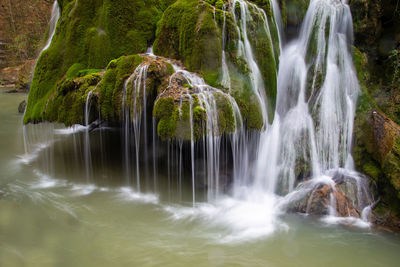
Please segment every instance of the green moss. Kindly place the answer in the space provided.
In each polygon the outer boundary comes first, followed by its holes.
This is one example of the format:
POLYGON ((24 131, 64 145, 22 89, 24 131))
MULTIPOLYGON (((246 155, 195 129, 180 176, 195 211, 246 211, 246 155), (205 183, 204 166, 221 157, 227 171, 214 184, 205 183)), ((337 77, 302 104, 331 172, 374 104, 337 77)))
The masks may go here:
POLYGON ((178 0, 175 4, 171 5, 165 12, 157 30, 157 36, 154 45, 155 54, 167 57, 182 60, 188 69, 203 74, 207 82, 211 85, 216 84, 216 77, 218 77, 218 73, 221 66, 221 58, 222 48, 221 33, 213 17, 213 8, 204 2, 193 0, 178 0))
POLYGON ((79 71, 83 70, 84 68, 85 70, 85 65, 78 63, 73 64, 67 71, 66 74, 67 79, 68 78, 73 78, 78 76, 79 71))
POLYGON ((122 92, 125 81, 129 76, 144 59, 142 57, 135 55, 131 56, 124 56, 110 62, 105 72, 102 80, 98 86, 100 96, 100 100, 101 112, 104 119, 109 121, 113 123, 117 123, 120 121, 122 92))
POLYGON ((179 115, 176 114, 174 102, 173 98, 159 98, 154 105, 153 114, 154 117, 159 120, 158 124, 157 129, 158 136, 165 140, 175 136, 177 126, 177 122, 179 115))
POLYGON ((76 77, 78 69, 103 69, 111 59, 117 58, 123 55, 144 52, 153 41, 155 37, 156 26, 163 12, 174 0, 120 0, 117 5, 114 0, 63 0, 59 2, 61 14, 51 46, 42 54, 37 63, 32 83, 25 115, 24 123, 41 121, 43 112, 45 108, 43 98, 55 93, 57 82, 68 72, 68 77, 76 77))
POLYGON ((378 181, 379 178, 382 174, 381 168, 379 166, 375 161, 371 161, 366 163, 365 163, 363 167, 362 168, 364 173, 372 178, 376 181, 378 181))
POLYGON ((261 130, 264 124, 263 119, 262 112, 259 100, 257 99, 255 95, 253 95, 250 99, 248 109, 247 124, 248 128, 257 130, 261 130))
POLYGON ((218 125, 219 133, 222 134, 226 134, 234 132, 236 130, 235 117, 234 111, 231 103, 228 97, 220 93, 214 93, 215 101, 216 99, 216 104, 218 111, 218 125))

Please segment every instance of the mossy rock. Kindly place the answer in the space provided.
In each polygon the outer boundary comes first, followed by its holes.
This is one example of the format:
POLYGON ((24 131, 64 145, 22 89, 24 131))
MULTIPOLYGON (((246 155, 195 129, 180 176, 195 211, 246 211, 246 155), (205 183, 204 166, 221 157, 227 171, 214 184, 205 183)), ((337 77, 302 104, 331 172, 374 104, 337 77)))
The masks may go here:
POLYGON ((354 62, 361 87, 361 94, 358 101, 354 127, 354 144, 353 155, 356 167, 361 172, 372 178, 377 187, 378 194, 382 199, 385 204, 400 213, 400 126, 398 125, 382 112, 369 92, 371 89, 370 78, 367 67, 368 61, 366 55, 362 53, 355 47, 353 53, 354 62))
MULTIPOLYGON (((157 31, 157 35, 154 45, 154 50, 156 54, 167 57, 181 60, 190 71, 199 73, 210 86, 228 90, 221 85, 222 69, 222 42, 224 18, 226 23, 225 42, 226 62, 228 66, 231 83, 230 93, 238 103, 245 121, 253 121, 248 116, 249 105, 254 105, 249 102, 252 96, 257 93, 258 88, 252 88, 249 76, 250 69, 245 60, 240 54, 238 43, 239 36, 231 8, 225 0, 227 12, 218 8, 218 1, 178 0, 175 4, 171 5, 164 14, 157 31)), ((279 54, 279 43, 278 32, 269 1, 258 1, 265 11, 267 17, 265 21, 262 11, 255 8, 253 4, 249 4, 249 9, 253 16, 247 24, 247 31, 249 35, 252 49, 263 79, 268 109, 269 121, 272 122, 276 105, 277 69, 279 54), (266 31, 265 24, 267 24, 270 31, 266 31)), ((240 13, 235 10, 238 21, 240 21, 240 13)), ((255 125, 250 123, 249 127, 255 125)))
POLYGON ((158 135, 164 140, 198 140, 208 135, 219 136, 234 133, 237 129, 238 122, 233 106, 234 99, 230 96, 222 91, 215 88, 193 85, 189 85, 184 75, 179 72, 168 78, 169 83, 164 85, 156 101, 153 111, 153 116, 157 119, 158 125, 158 135))
POLYGON ((178 0, 165 11, 157 29, 157 36, 154 45, 154 52, 158 55, 181 60, 190 71, 194 71, 199 73, 206 78, 207 82, 212 86, 216 85, 221 62, 222 46, 221 31, 214 19, 213 13, 214 11, 212 6, 206 2, 195 0, 178 0))

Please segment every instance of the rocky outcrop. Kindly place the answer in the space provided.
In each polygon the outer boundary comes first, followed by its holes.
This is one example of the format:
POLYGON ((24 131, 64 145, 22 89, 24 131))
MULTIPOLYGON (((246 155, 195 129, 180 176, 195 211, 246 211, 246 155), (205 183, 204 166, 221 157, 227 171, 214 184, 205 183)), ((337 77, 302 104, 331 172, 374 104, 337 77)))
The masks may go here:
POLYGON ((374 223, 400 231, 400 228, 395 224, 400 213, 400 194, 399 181, 400 177, 399 136, 399 128, 400 118, 398 113, 400 100, 398 90, 400 83, 395 76, 400 67, 398 63, 400 58, 392 57, 399 50, 400 36, 400 30, 398 26, 400 22, 400 7, 396 6, 398 1, 388 0, 373 1, 369 0, 350 0, 353 17, 356 48, 354 50, 354 60, 357 70, 362 92, 359 99, 355 121, 354 160, 358 170, 368 175, 376 186, 376 194, 381 200, 374 211, 374 223))
POLYGON ((367 56, 359 51, 355 49, 355 64, 357 69, 362 91, 358 104, 354 128, 354 152, 353 152, 355 164, 359 171, 368 175, 376 186, 375 193, 381 200, 374 211, 374 219, 376 223, 385 227, 389 227, 400 232, 400 228, 396 227, 396 223, 390 223, 396 221, 400 213, 400 126, 383 112, 377 103, 377 98, 372 96, 375 85, 371 82, 370 73, 365 69, 368 62, 367 56))

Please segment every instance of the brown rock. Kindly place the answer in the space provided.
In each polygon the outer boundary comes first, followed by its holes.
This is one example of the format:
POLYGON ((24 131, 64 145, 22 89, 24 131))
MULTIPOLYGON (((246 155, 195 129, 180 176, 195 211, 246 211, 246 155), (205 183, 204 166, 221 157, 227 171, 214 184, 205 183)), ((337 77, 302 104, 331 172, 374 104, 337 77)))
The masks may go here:
POLYGON ((289 211, 293 212, 297 212, 304 213, 321 216, 329 214, 329 209, 332 204, 332 197, 334 197, 333 207, 337 208, 336 209, 336 216, 343 217, 353 217, 360 218, 361 212, 355 207, 351 198, 347 196, 343 190, 337 185, 333 188, 329 185, 324 184, 320 184, 315 187, 311 192, 295 203, 290 206, 289 211))

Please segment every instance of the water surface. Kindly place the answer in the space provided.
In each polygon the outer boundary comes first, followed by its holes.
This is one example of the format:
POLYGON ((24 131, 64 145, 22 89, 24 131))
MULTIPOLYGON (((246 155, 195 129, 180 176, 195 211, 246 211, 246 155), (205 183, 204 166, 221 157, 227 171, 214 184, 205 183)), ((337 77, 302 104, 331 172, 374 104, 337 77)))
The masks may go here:
MULTIPOLYGON (((375 230, 337 225, 328 225, 318 218, 295 215, 281 215, 271 223, 262 202, 245 201, 224 197, 212 203, 199 202, 194 209, 191 202, 191 184, 183 184, 181 192, 172 183, 168 183, 167 174, 160 178, 155 193, 151 181, 143 193, 139 193, 127 185, 116 155, 105 154, 103 160, 114 164, 101 165, 101 149, 93 148, 93 176, 89 181, 82 167, 82 157, 75 158, 71 135, 56 135, 57 143, 39 146, 36 159, 24 157, 24 146, 22 130, 22 116, 17 113, 18 103, 27 97, 21 94, 5 94, 2 90, 0 99, 0 266, 323 266, 397 266, 400 261, 400 237, 375 230)), ((93 145, 101 141, 93 131, 93 145)), ((117 135, 111 130, 105 130, 110 132, 107 140, 117 135)), ((81 141, 75 141, 81 146, 77 149, 83 150, 81 141)), ((108 146, 119 146, 117 142, 108 146)), ((49 133, 43 132, 42 137, 49 133)))

